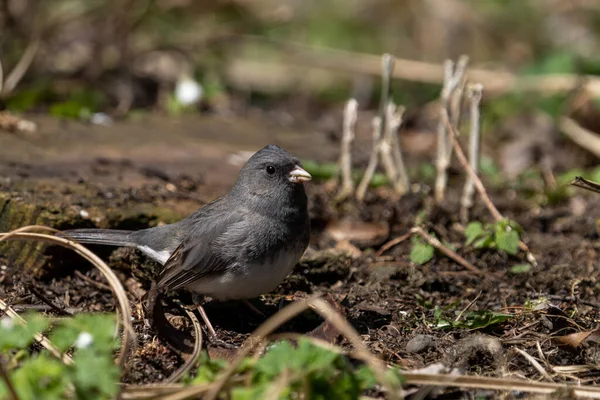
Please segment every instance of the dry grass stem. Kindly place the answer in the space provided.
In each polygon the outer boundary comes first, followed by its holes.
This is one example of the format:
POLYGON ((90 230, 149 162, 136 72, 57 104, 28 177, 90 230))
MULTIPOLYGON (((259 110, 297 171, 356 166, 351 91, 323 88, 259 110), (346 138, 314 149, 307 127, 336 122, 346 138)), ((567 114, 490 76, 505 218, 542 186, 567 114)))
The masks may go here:
MULTIPOLYGON (((293 303, 281 310, 266 321, 253 333, 251 337, 238 352, 236 358, 217 379, 205 396, 205 400, 214 400, 231 377, 243 359, 268 335, 290 319, 311 308, 332 324, 355 348, 355 356, 364 361, 373 371, 378 381, 388 392, 390 398, 397 399, 396 389, 390 384, 385 375, 386 370, 383 363, 368 351, 357 332, 345 319, 341 314, 335 310, 326 302, 319 298, 311 298, 293 303)), ((169 400, 177 400, 187 398, 201 393, 195 392, 192 387, 185 397, 174 397, 169 400)))
MULTIPOLYGON (((480 126, 480 105, 483 87, 481 84, 473 84, 468 89, 468 97, 470 101, 470 125, 469 148, 469 163, 475 174, 478 174, 479 166, 480 142, 481 133, 480 126)), ((475 191, 474 180, 471 174, 468 174, 465 183, 461 200, 461 218, 465 224, 468 220, 468 213, 473 204, 473 196, 475 191)))
POLYGON ((529 393, 551 394, 558 391, 565 390, 572 390, 576 396, 586 398, 600 399, 600 388, 593 386, 575 386, 567 384, 563 384, 529 381, 517 379, 496 378, 480 376, 469 376, 434 374, 416 374, 409 371, 401 371, 405 380, 405 384, 428 385, 442 387, 453 387, 507 391, 519 391, 529 393))
POLYGON ((584 128, 571 118, 564 116, 559 119, 559 129, 577 144, 583 148, 589 151, 598 157, 600 157, 600 136, 596 133, 584 128))
POLYGON ((386 124, 386 109, 389 101, 390 89, 390 82, 394 67, 394 57, 389 54, 382 55, 382 86, 379 117, 379 122, 373 136, 373 146, 367 167, 363 176, 358 186, 356 193, 357 200, 361 202, 363 201, 369 184, 372 179, 377 167, 386 124))
POLYGON ((392 154, 397 174, 397 178, 398 194, 404 194, 410 189, 410 182, 406 166, 405 165, 398 135, 398 131, 402 123, 405 110, 404 106, 395 106, 392 102, 387 109, 388 113, 387 118, 388 123, 386 131, 390 139, 389 139, 392 150, 392 154))
MULTIPOLYGON (((542 75, 517 75, 506 71, 477 68, 470 67, 468 76, 474 81, 481 82, 486 88, 486 95, 497 96, 509 92, 535 92, 547 94, 567 93, 577 89, 584 89, 595 97, 600 96, 600 80, 599 76, 562 73, 554 73, 542 75)), ((242 35, 243 40, 270 45, 281 50, 285 64, 292 64, 313 68, 340 71, 355 75, 359 74, 373 76, 378 76, 380 72, 380 57, 371 54, 347 51, 331 48, 312 46, 304 44, 284 41, 249 35, 242 35)), ((392 78, 410 81, 437 84, 442 83, 443 68, 439 64, 405 59, 395 58, 396 67, 392 78)), ((245 64, 242 60, 238 60, 239 64, 245 64)))
POLYGON ((31 241, 39 241, 69 248, 87 260, 93 265, 100 270, 109 283, 118 302, 122 317, 123 333, 124 337, 121 344, 121 348, 118 361, 120 366, 123 368, 128 355, 136 346, 136 338, 131 322, 132 318, 126 293, 122 285, 114 273, 100 258, 83 246, 69 239, 41 233, 35 233, 31 231, 42 231, 54 233, 59 231, 43 226, 27 226, 8 233, 0 233, 0 241, 26 240, 31 241))
MULTIPOLYGON (((459 59, 455 66, 451 60, 446 60, 443 67, 444 75, 443 85, 440 96, 440 112, 450 115, 450 120, 452 125, 458 128, 460 122, 462 95, 464 85, 466 69, 468 64, 468 57, 463 55, 459 59)), ((437 202, 443 201, 447 184, 447 171, 450 165, 453 150, 446 126, 440 115, 437 132, 437 154, 436 165, 437 173, 434 188, 434 194, 437 202)))
MULTIPOLYGON (((65 364, 69 365, 73 364, 73 359, 67 354, 62 354, 60 350, 45 336, 38 332, 34 335, 34 339, 42 346, 46 349, 52 354, 56 357, 62 360, 65 364)), ((7 316, 13 320, 18 321, 18 323, 25 324, 26 322, 15 310, 2 300, 0 300, 0 311, 3 311, 7 316)))
POLYGON ((597 183, 586 179, 582 177, 578 176, 571 183, 570 181, 570 185, 590 191, 596 193, 600 193, 600 184, 597 183))
POLYGON ((515 347, 515 351, 524 357, 544 378, 551 382, 553 382, 553 380, 549 373, 544 369, 542 365, 529 354, 523 350, 515 347))
POLYGON ((403 235, 394 239, 393 239, 386 243, 378 250, 376 254, 376 258, 381 257, 386 251, 399 244, 410 238, 414 232, 413 231, 409 231, 403 235))
POLYGON ((448 257, 456 262, 468 270, 481 276, 486 274, 452 250, 445 246, 437 239, 423 230, 421 227, 413 227, 410 231, 419 235, 429 244, 444 254, 448 257))
MULTIPOLYGON (((471 167, 468 162, 458 140, 457 133, 450 123, 448 115, 446 112, 442 112, 442 119, 446 125, 459 161, 462 167, 473 180, 476 188, 480 195, 484 203, 496 221, 499 221, 505 219, 492 202, 481 180, 471 167)), ((537 261, 526 244, 522 240, 519 243, 519 248, 526 253, 526 260, 534 266, 537 266, 537 261)))
POLYGON ((177 382, 187 374, 195 364, 201 355, 202 349, 202 330, 199 322, 194 313, 184 306, 180 301, 176 300, 177 305, 187 314, 191 321, 194 329, 195 338, 193 351, 192 352, 182 366, 175 371, 164 383, 173 383, 177 382))
POLYGON ((0 356, 0 377, 8 390, 9 398, 12 400, 19 400, 19 396, 11 380, 5 365, 5 360, 3 356, 0 356))
POLYGON ((341 188, 337 198, 342 200, 349 196, 354 190, 354 183, 352 179, 352 157, 351 159, 352 146, 355 136, 355 128, 357 117, 358 102, 353 98, 347 101, 344 111, 343 124, 343 134, 341 142, 340 158, 339 162, 341 178, 341 188))
POLYGON ((40 42, 40 38, 34 38, 29 43, 23 54, 11 72, 9 73, 0 90, 0 95, 6 96, 11 93, 21 80, 31 65, 39 47, 40 42))

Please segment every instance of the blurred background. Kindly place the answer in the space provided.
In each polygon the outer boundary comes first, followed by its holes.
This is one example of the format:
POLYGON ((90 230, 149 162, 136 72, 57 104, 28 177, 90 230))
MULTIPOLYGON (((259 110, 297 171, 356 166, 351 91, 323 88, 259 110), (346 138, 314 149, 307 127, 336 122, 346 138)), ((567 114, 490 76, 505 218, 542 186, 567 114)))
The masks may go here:
MULTIPOLYGON (((395 0, 323 0, 319 1, 231 0, 194 1, 190 0, 0 0, 0 57, 3 73, 0 106, 14 115, 44 115, 102 125, 154 113, 174 118, 183 115, 215 115, 245 117, 258 114, 276 124, 320 132, 333 141, 339 140, 343 103, 352 95, 360 105, 358 136, 370 142, 370 121, 379 103, 381 53, 388 52, 398 58, 392 86, 393 100, 408 108, 401 134, 406 152, 431 160, 444 59, 469 55, 469 80, 484 84, 483 115, 484 154, 489 154, 512 177, 549 156, 552 171, 596 165, 595 151, 583 150, 559 133, 557 119, 566 114, 590 131, 600 131, 600 122, 595 112, 598 89, 594 76, 600 73, 600 3, 590 0, 395 0)), ((358 153, 358 163, 367 157, 358 153)))

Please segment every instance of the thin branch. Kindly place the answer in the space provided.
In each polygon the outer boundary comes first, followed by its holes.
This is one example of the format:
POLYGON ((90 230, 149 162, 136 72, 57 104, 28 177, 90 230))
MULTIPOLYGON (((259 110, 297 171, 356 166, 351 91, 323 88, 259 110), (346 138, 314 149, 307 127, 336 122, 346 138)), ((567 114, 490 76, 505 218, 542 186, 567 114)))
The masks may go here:
POLYGON ((39 233, 32 233, 32 231, 43 231, 53 233, 59 233, 57 230, 43 226, 26 226, 7 233, 0 233, 0 242, 5 240, 10 241, 18 240, 35 241, 39 241, 53 244, 68 248, 72 250, 87 260, 93 265, 98 268, 110 285, 121 311, 121 321, 123 328, 123 337, 118 362, 121 367, 125 367, 126 358, 137 346, 137 342, 134 329, 131 322, 132 318, 127 295, 121 283, 113 271, 97 256, 82 245, 70 239, 65 235, 62 237, 39 233))
MULTIPOLYGON (((61 354, 61 352, 50 340, 40 333, 34 334, 34 338, 39 344, 45 348, 52 354, 56 357, 62 360, 65 364, 70 365, 74 363, 72 358, 67 354, 61 354)), ((0 311, 2 311, 10 318, 18 322, 19 323, 26 324, 26 321, 10 306, 2 300, 0 298, 0 311)))
MULTIPOLYGON (((485 85, 487 95, 496 96, 509 92, 537 92, 545 94, 567 93, 577 89, 584 89, 596 97, 600 95, 600 80, 597 76, 589 75, 555 73, 543 75, 517 75, 506 71, 477 68, 469 68, 469 78, 485 85)), ((239 35, 243 40, 270 45, 281 49, 285 64, 292 64, 306 67, 345 72, 354 75, 378 76, 380 72, 379 57, 371 54, 346 51, 332 48, 320 47, 249 35, 239 35)), ((437 84, 442 83, 443 68, 439 64, 406 59, 396 58, 396 68, 392 78, 410 81, 437 84)), ((247 65, 245 61, 237 60, 241 64, 247 65)))
POLYGON ((582 177, 578 176, 571 182, 570 181, 570 185, 584 189, 592 192, 599 193, 600 193, 600 184, 597 183, 586 179, 582 177))
POLYGON ((188 373, 193 367, 195 365, 201 354, 202 348, 202 330, 199 322, 194 313, 184 306, 179 300, 175 300, 176 304, 187 314, 191 321, 194 329, 195 339, 193 351, 183 365, 167 378, 164 383, 174 383, 178 381, 188 373))
POLYGON ((358 102, 352 97, 346 104, 344 111, 343 124, 343 134, 341 142, 340 159, 339 161, 341 177, 341 188, 339 193, 337 196, 338 200, 344 199, 354 191, 354 185, 351 174, 352 174, 352 161, 351 156, 352 146, 355 136, 355 128, 357 117, 357 112, 358 102))
MULTIPOLYGON (((463 54, 458 60, 454 68, 451 61, 447 60, 444 65, 444 84, 440 95, 441 101, 441 110, 449 114, 451 123, 457 130, 460 124, 462 97, 464 89, 466 68, 467 68, 469 58, 463 54)), ((448 175, 448 169, 452 158, 453 148, 444 123, 440 120, 438 123, 438 148, 436 165, 437 167, 437 174, 435 184, 435 198, 437 202, 443 201, 447 185, 448 175)))
POLYGON ((39 37, 34 37, 29 43, 23 54, 18 62, 11 72, 7 76, 2 88, 0 94, 5 95, 10 94, 18 84, 29 68, 36 55, 40 42, 39 37))
MULTIPOLYGON (((448 136, 446 126, 440 117, 437 130, 437 145, 436 166, 437 172, 435 184, 435 198, 437 202, 441 202, 443 199, 447 176, 445 172, 449 164, 447 157, 449 153, 447 137, 448 136)), ((454 64, 452 60, 446 60, 444 64, 444 77, 443 84, 440 96, 440 113, 444 112, 448 113, 448 108, 451 94, 453 89, 452 86, 452 79, 454 72, 454 64)))
POLYGON ((441 114, 443 124, 445 124, 448 131, 448 135, 450 136, 459 162, 467 173, 473 180, 474 184, 488 209, 496 221, 499 221, 505 218, 500 213, 491 200, 481 180, 469 164, 463 151, 458 141, 457 132, 450 122, 448 114, 444 109, 441 114))
MULTIPOLYGON (((468 95, 470 102, 470 120, 469 153, 469 163, 475 174, 478 174, 479 164, 480 142, 480 105, 483 87, 480 83, 469 86, 468 95)), ((469 173, 464 186, 461 202, 461 217, 464 222, 468 221, 468 213, 473 204, 474 186, 474 179, 469 173)))
MULTIPOLYGON (((472 177, 476 188, 480 195, 484 203, 496 221, 499 221, 505 219, 492 202, 481 180, 469 164, 458 141, 457 133, 450 123, 447 112, 442 112, 442 121, 445 123, 452 141, 458 160, 468 175, 472 177)), ((537 265, 537 261, 526 244, 521 240, 518 245, 521 250, 526 252, 526 257, 528 262, 535 266, 537 265)))
POLYGON ((412 227, 411 231, 421 236, 427 243, 435 248, 468 270, 478 275, 485 275, 485 273, 452 250, 442 244, 438 239, 427 233, 420 227, 412 227))
POLYGON ((384 134, 384 130, 386 123, 386 108, 389 101, 390 91, 390 82, 394 67, 394 57, 387 53, 382 56, 382 86, 379 117, 380 119, 380 123, 374 138, 373 148, 371 154, 366 170, 358 186, 356 193, 357 200, 363 202, 367 188, 376 170, 379 158, 379 153, 381 148, 381 144, 384 134))
POLYGON ((595 156, 600 157, 600 135, 594 132, 584 128, 571 118, 564 116, 559 119, 559 126, 560 130, 581 147, 594 154, 595 156))
POLYGON ((10 400, 19 400, 20 398, 11 380, 7 370, 5 366, 5 360, 3 356, 0 356, 0 377, 4 382, 10 396, 10 400))
POLYGON ((397 173, 398 173, 398 183, 402 189, 400 192, 402 194, 407 192, 410 187, 410 182, 407 170, 404 161, 401 148, 400 141, 398 137, 398 131, 402 123, 405 109, 402 105, 393 109, 391 113, 388 117, 388 130, 390 131, 392 152, 397 173))
MULTIPOLYGON (((391 138, 389 135, 389 130, 386 125, 384 131, 384 135, 380 146, 380 150, 381 162, 384 168, 386 175, 396 191, 398 191, 397 184, 397 173, 392 155, 391 138)), ((372 122, 374 131, 379 131, 381 123, 380 117, 375 117, 372 122)), ((387 108, 394 107, 393 103, 389 103, 387 108)), ((389 121, 386 115, 386 119, 389 126, 389 121)))

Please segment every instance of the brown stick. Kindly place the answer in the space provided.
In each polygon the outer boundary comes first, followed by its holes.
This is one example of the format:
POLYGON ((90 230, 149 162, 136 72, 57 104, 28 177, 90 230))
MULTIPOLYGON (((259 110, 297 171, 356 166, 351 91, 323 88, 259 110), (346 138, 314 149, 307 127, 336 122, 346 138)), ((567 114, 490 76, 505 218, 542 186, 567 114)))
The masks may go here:
MULTIPOLYGON (((455 152, 460 163, 465 170, 473 179, 476 188, 486 206, 496 221, 500 221, 504 218, 492 202, 481 180, 469 164, 458 140, 457 133, 449 120, 448 113, 443 111, 441 117, 451 137, 455 152)), ((520 241, 519 248, 527 253, 526 258, 532 265, 536 266, 537 262, 527 245, 522 241, 520 241)))
POLYGON ((340 200, 344 199, 354 191, 354 185, 351 174, 352 163, 351 156, 352 146, 355 136, 355 126, 357 118, 357 112, 358 102, 352 98, 347 103, 344 111, 343 124, 343 134, 341 142, 340 158, 339 162, 341 178, 341 188, 337 198, 340 200))
POLYGON ((0 376, 2 380, 5 384, 7 388, 10 395, 10 399, 13 400, 18 400, 20 399, 18 394, 11 380, 7 370, 5 367, 5 361, 4 357, 0 357, 0 376))
POLYGON ((439 240, 425 232, 421 227, 413 227, 410 231, 419 235, 429 244, 465 268, 474 273, 478 275, 484 275, 484 272, 479 269, 462 257, 452 250, 442 244, 439 240))

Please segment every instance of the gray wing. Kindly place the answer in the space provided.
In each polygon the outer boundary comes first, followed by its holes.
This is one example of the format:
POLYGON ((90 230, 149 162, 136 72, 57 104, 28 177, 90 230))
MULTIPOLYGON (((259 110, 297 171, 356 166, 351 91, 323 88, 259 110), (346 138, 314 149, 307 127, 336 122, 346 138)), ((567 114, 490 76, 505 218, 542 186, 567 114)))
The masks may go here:
POLYGON ((213 209, 208 215, 199 215, 191 226, 189 232, 167 261, 156 285, 167 290, 176 290, 204 276, 222 271, 232 262, 230 251, 221 251, 221 246, 214 246, 219 243, 223 237, 233 230, 237 229, 244 220, 248 210, 243 209, 218 211, 213 209))

